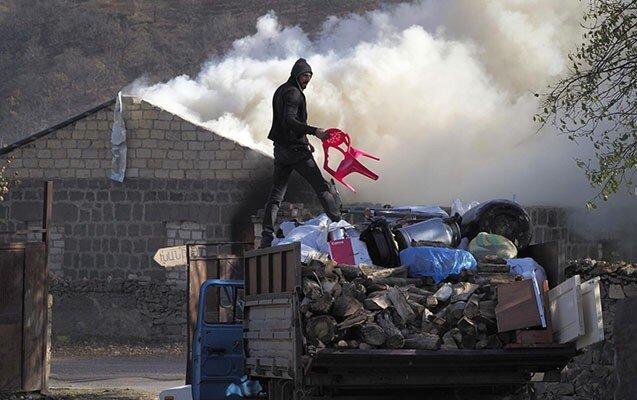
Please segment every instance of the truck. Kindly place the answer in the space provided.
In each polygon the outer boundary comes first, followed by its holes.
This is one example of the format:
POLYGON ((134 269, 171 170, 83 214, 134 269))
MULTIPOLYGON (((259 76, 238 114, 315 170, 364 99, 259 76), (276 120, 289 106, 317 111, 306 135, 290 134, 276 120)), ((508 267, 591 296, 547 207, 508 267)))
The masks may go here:
MULTIPOLYGON (((308 354, 304 341, 300 303, 302 299, 301 284, 301 255, 299 242, 287 245, 245 252, 242 259, 244 279, 207 279, 200 288, 192 349, 192 384, 161 393, 160 398, 166 400, 192 399, 197 400, 227 398, 261 398, 285 400, 312 399, 368 399, 401 397, 460 388, 485 389, 492 393, 498 390, 509 391, 527 384, 535 374, 541 373, 545 378, 558 377, 561 370, 577 353, 575 346, 565 345, 504 349, 486 349, 482 350, 348 349, 325 348, 308 354)), ((544 244, 528 246, 523 256, 532 257, 546 268, 549 279, 557 279, 557 244, 544 244)))

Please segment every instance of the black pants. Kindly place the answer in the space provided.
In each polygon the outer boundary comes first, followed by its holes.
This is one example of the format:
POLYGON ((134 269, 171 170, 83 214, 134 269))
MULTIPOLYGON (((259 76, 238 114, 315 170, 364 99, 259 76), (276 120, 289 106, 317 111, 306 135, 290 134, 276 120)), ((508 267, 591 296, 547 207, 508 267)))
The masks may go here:
POLYGON ((290 175, 294 169, 308 182, 316 193, 324 211, 331 220, 336 222, 341 219, 338 201, 330 190, 330 184, 323 177, 309 149, 292 149, 281 146, 275 146, 274 153, 274 165, 273 184, 265 210, 261 247, 270 246, 274 236, 274 227, 280 205, 286 192, 290 175))

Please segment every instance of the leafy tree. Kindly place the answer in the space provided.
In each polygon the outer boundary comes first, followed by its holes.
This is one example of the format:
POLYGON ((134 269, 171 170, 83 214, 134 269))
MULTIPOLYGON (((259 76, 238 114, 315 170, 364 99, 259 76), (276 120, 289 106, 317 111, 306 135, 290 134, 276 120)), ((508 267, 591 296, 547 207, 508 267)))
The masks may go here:
POLYGON ((571 140, 590 140, 595 150, 595 159, 577 159, 577 165, 583 169, 590 183, 597 191, 593 199, 586 204, 590 208, 596 208, 595 201, 601 199, 605 201, 624 187, 631 189, 637 168, 637 0, 590 0, 590 7, 583 17, 583 25, 586 29, 583 42, 569 57, 571 64, 568 75, 550 87, 548 93, 535 96, 542 96, 542 110, 533 117, 543 125, 553 124, 571 140))

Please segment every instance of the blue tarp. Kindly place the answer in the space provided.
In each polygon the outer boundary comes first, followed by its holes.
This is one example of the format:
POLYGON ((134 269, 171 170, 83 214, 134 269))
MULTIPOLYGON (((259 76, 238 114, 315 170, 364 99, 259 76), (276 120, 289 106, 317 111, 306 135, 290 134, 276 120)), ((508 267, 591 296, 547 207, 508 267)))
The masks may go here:
POLYGON ((439 247, 434 247, 421 246, 417 247, 408 247, 400 252, 401 264, 408 267, 408 277, 419 278, 431 276, 437 283, 452 275, 456 275, 460 273, 462 269, 474 269, 478 266, 475 259, 468 251, 439 247))

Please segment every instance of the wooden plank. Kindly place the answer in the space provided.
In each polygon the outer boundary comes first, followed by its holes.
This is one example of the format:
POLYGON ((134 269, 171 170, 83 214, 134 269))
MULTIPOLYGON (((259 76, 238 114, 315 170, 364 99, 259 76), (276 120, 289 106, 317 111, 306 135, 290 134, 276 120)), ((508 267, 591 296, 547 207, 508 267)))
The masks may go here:
POLYGON ((559 343, 567 343, 572 341, 585 334, 583 311, 581 300, 581 284, 579 275, 575 275, 549 291, 549 297, 551 317, 555 339, 559 343))
POLYGON ((43 235, 42 239, 45 244, 44 277, 45 286, 44 293, 42 300, 42 306, 44 311, 43 320, 43 330, 44 340, 42 340, 42 358, 43 372, 41 375, 40 389, 44 390, 48 390, 48 380, 50 369, 50 350, 49 341, 51 336, 49 322, 50 315, 49 310, 49 290, 48 283, 49 267, 50 235, 53 207, 53 190, 54 186, 53 181, 46 181, 44 188, 43 221, 43 226, 46 236, 43 235))
POLYGON ((259 293, 271 293, 271 281, 270 279, 272 266, 270 261, 270 254, 266 254, 259 257, 259 293))
POLYGON ((22 362, 22 391, 36 391, 41 389, 43 372, 45 367, 44 363, 46 344, 46 328, 45 321, 46 311, 45 307, 47 303, 45 296, 49 293, 46 289, 47 280, 46 273, 46 250, 45 245, 40 243, 27 246, 25 253, 24 274, 23 331, 22 362))
POLYGON ((254 306, 249 309, 248 320, 263 319, 289 319, 292 313, 290 306, 254 306))
POLYGON ((247 269, 247 278, 246 282, 248 286, 247 291, 247 295, 254 295, 258 294, 258 262, 257 258, 250 258, 246 260, 248 266, 247 269))
POLYGON ((296 270, 298 262, 300 261, 295 259, 295 254, 293 251, 285 252, 283 259, 285 260, 285 290, 289 292, 293 291, 296 285, 298 284, 301 285, 299 280, 297 284, 296 273, 295 268, 296 270))
POLYGON ((283 291, 284 280, 283 273, 283 258, 281 253, 274 253, 272 257, 272 291, 276 293, 283 291))
POLYGON ((23 290, 23 281, 24 249, 9 249, 0 250, 0 297, 0 355, 0 391, 20 390, 22 385, 22 346, 23 290))
POLYGON ((498 330, 500 332, 539 326, 542 322, 538 308, 538 303, 532 280, 524 280, 500 285, 497 288, 498 303, 495 308, 498 330))
POLYGON ((576 340, 576 347, 579 349, 604 340, 604 336, 603 317, 601 301, 600 279, 599 276, 585 282, 580 285, 584 320, 585 334, 576 340))
POLYGON ((292 327, 290 319, 249 319, 247 326, 250 331, 254 330, 257 331, 265 330, 276 331, 289 331, 292 327))
POLYGON ((266 340, 257 339, 249 341, 248 348, 252 350, 261 350, 276 351, 280 350, 283 351, 291 349, 291 345, 290 341, 284 340, 266 340))

